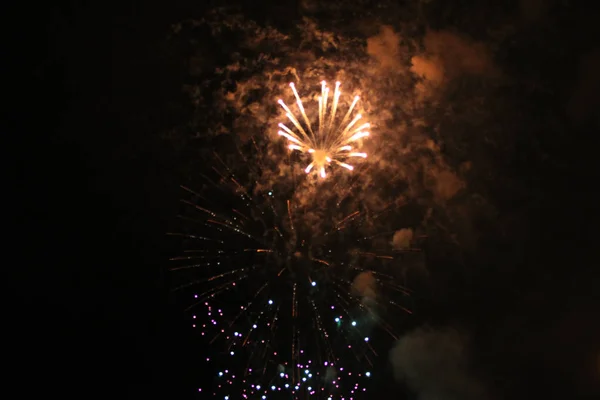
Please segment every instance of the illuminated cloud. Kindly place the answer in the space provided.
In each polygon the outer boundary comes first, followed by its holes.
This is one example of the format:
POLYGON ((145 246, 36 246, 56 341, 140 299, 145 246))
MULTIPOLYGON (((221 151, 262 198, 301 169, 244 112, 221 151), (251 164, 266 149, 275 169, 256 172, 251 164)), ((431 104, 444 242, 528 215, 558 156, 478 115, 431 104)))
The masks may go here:
POLYGON ((399 35, 395 32, 391 26, 384 25, 382 26, 379 34, 373 37, 367 38, 367 53, 380 63, 381 68, 398 69, 401 67, 400 62, 400 47, 401 39, 399 35))

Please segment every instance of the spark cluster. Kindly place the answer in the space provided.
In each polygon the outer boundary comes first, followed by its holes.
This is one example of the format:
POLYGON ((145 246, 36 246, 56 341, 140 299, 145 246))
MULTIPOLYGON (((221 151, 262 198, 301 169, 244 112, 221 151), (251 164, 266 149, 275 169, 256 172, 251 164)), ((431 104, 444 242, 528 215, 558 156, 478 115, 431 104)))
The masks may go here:
MULTIPOLYGON (((186 305, 192 326, 208 348, 201 361, 217 371, 212 382, 198 389, 201 394, 223 399, 269 398, 365 399, 371 377, 376 375, 375 360, 397 337, 397 327, 411 311, 404 304, 410 301, 410 291, 395 280, 400 255, 391 247, 390 214, 398 205, 394 202, 373 210, 356 198, 366 190, 356 174, 345 180, 326 180, 320 186, 317 199, 309 181, 292 177, 266 176, 273 159, 268 138, 256 135, 250 141, 222 145, 233 154, 214 153, 198 183, 199 191, 183 186, 186 196, 182 201, 180 230, 169 233, 182 241, 183 254, 172 258, 174 291, 186 305)), ((319 107, 319 128, 314 136, 307 114, 292 83, 292 89, 306 127, 282 104, 298 133, 281 124, 283 136, 313 158, 305 171, 318 170, 323 178, 328 165, 334 164, 353 169, 343 161, 348 157, 367 157, 361 153, 352 153, 351 144, 368 135, 367 124, 354 128, 361 116, 352 116, 358 97, 353 101, 339 122, 336 118, 340 94, 338 82, 330 106, 327 86, 323 81, 319 107)))
POLYGON ((322 179, 326 177, 326 169, 333 163, 351 171, 355 168, 344 161, 354 157, 366 158, 367 154, 363 152, 356 152, 353 147, 359 140, 370 135, 370 123, 364 123, 357 127, 354 126, 361 120, 362 116, 359 112, 352 118, 353 110, 361 97, 355 96, 347 111, 340 121, 337 115, 340 103, 341 89, 341 83, 337 80, 331 102, 329 98, 329 91, 326 81, 321 81, 321 94, 318 98, 318 126, 314 130, 300 97, 293 82, 289 84, 295 98, 298 111, 302 118, 301 122, 282 99, 277 100, 295 129, 291 129, 283 123, 279 123, 279 135, 285 137, 289 142, 288 149, 310 154, 311 161, 305 169, 307 174, 313 170, 318 172, 322 179))
MULTIPOLYGON (((368 389, 360 384, 360 379, 365 380, 372 376, 370 371, 361 371, 353 373, 351 369, 341 366, 337 368, 335 362, 323 361, 319 364, 308 357, 304 357, 305 350, 300 347, 299 352, 300 358, 295 366, 286 361, 269 370, 270 374, 265 376, 266 368, 256 368, 248 367, 241 373, 233 371, 235 367, 227 367, 227 362, 216 374, 216 388, 222 392, 222 398, 226 400, 240 397, 245 399, 252 398, 270 399, 283 397, 282 394, 294 396, 330 399, 345 399, 352 400, 368 389), (339 394, 342 384, 346 384, 348 391, 347 395, 339 394)), ((203 303, 205 310, 204 322, 200 326, 196 322, 200 315, 192 314, 193 328, 200 328, 202 337, 208 334, 214 329, 225 335, 225 329, 230 332, 229 319, 223 314, 223 310, 214 308, 209 301, 203 303), (222 324, 225 328, 220 330, 222 324)), ((258 320, 248 327, 248 331, 228 333, 225 339, 229 341, 228 355, 233 358, 240 347, 252 346, 252 342, 249 338, 253 331, 260 329, 258 320)), ((276 307, 273 300, 268 300, 264 307, 276 307)), ((273 351, 268 357, 277 358, 279 352, 273 351)), ((256 340, 264 345, 266 340, 259 336, 256 340)), ((262 322, 267 328, 271 330, 271 322, 262 322)), ((336 318, 336 325, 340 325, 341 316, 336 318)), ((206 357, 206 363, 211 363, 211 357, 206 357)), ((351 326, 356 327, 358 322, 352 321, 351 326)), ((369 338, 365 336, 364 341, 368 342, 369 338)), ((203 392, 203 388, 199 388, 199 392, 203 392)), ((213 397, 218 394, 213 392, 213 397)), ((198 294, 193 297, 198 298, 198 294)))

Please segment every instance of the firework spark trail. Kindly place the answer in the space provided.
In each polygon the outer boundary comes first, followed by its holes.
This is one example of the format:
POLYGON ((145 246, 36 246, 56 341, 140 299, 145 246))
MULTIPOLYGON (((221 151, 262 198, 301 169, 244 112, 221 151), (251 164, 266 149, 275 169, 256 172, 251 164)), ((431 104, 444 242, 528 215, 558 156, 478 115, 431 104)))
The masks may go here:
POLYGON ((371 274, 375 277, 377 282, 381 285, 389 288, 402 294, 406 296, 411 295, 411 290, 406 287, 402 285, 391 283, 396 281, 393 276, 382 273, 377 271, 369 270, 355 266, 350 267, 360 272, 367 272, 371 274))
POLYGON ((232 270, 216 275, 211 276, 211 277, 200 280, 195 280, 185 285, 182 285, 175 289, 173 290, 179 290, 186 287, 199 284, 211 282, 218 279, 237 273, 246 271, 248 269, 246 268, 239 268, 241 269, 232 270))
POLYGON ((182 203, 187 204, 193 207, 198 210, 220 220, 211 219, 207 219, 206 222, 213 224, 222 226, 244 236, 257 241, 259 243, 263 244, 262 240, 259 238, 251 235, 242 230, 242 227, 232 222, 228 218, 221 216, 216 213, 212 211, 194 204, 186 200, 181 200, 182 203))
POLYGON ((178 271, 187 269, 200 268, 206 267, 212 265, 209 263, 204 263, 200 264, 195 264, 169 268, 170 271, 178 271))
MULTIPOLYGON (((198 300, 187 307, 184 311, 188 311, 196 307, 206 300, 207 298, 212 297, 219 294, 231 289, 233 283, 239 282, 243 278, 247 278, 247 276, 240 279, 232 280, 221 284, 221 285, 217 286, 197 295, 198 300)), ((193 283, 189 285, 183 285, 175 289, 176 290, 182 289, 182 288, 191 286, 193 283)))
MULTIPOLYGON (((189 201, 183 203, 206 216, 201 221, 188 218, 181 218, 208 226, 220 226, 224 228, 214 233, 229 238, 228 245, 218 249, 210 246, 210 241, 227 244, 223 241, 184 233, 175 235, 194 240, 200 243, 205 242, 211 251, 191 250, 192 253, 198 251, 200 255, 185 255, 173 259, 181 261, 191 260, 198 258, 222 257, 230 260, 228 268, 233 267, 236 259, 241 254, 255 254, 265 260, 257 262, 264 266, 273 262, 282 262, 287 256, 288 262, 287 267, 274 269, 272 264, 268 272, 273 278, 292 271, 289 266, 289 258, 297 245, 296 251, 305 248, 305 239, 298 237, 300 243, 296 243, 296 228, 299 234, 310 228, 313 235, 317 233, 312 227, 307 216, 313 211, 302 202, 296 203, 297 198, 294 194, 298 192, 295 181, 293 187, 279 191, 277 198, 269 192, 269 196, 264 195, 264 185, 257 182, 256 176, 262 176, 262 171, 254 171, 260 163, 245 158, 247 167, 243 171, 242 176, 236 177, 234 171, 228 168, 220 157, 216 162, 228 172, 214 168, 214 172, 220 177, 220 183, 214 185, 219 187, 219 190, 240 197, 243 202, 242 207, 227 206, 222 212, 223 204, 206 205, 212 201, 218 201, 212 196, 208 198, 202 197, 184 187, 184 189, 202 201, 202 206, 189 201), (287 208, 289 224, 285 223, 285 208, 287 208), (243 173, 249 173, 252 177, 245 179, 243 173), (292 246, 280 247, 282 242, 292 246), (252 243, 242 237, 246 237, 257 243, 252 243), (251 189, 255 185, 262 190, 251 189), (244 181, 250 186, 243 186, 244 181), (252 197, 247 193, 254 193, 252 197), (292 251, 286 256, 287 251, 292 251)), ((377 354, 371 343, 340 347, 338 342, 333 344, 322 319, 322 314, 312 299, 306 299, 303 294, 297 293, 297 284, 293 283, 293 291, 288 291, 288 295, 292 294, 292 305, 290 314, 284 313, 283 318, 291 318, 292 323, 291 340, 291 364, 289 355, 283 364, 291 370, 291 384, 303 387, 304 377, 300 369, 306 368, 300 365, 306 355, 306 349, 304 341, 308 331, 302 321, 308 318, 314 322, 314 327, 318 330, 316 342, 318 348, 316 357, 319 361, 323 355, 326 361, 324 365, 340 362, 344 354, 351 359, 362 360, 363 365, 372 365, 371 354, 377 354), (309 304, 314 312, 305 313, 304 307, 309 304), (299 307, 302 318, 298 317, 299 307)), ((273 362, 272 351, 276 349, 275 334, 277 330, 279 307, 275 313, 251 320, 250 315, 263 314, 260 310, 259 291, 244 309, 236 311, 233 320, 227 319, 227 328, 240 327, 239 342, 237 332, 234 338, 227 337, 225 347, 233 353, 236 346, 247 348, 248 360, 243 376, 247 376, 253 368, 264 376, 264 381, 278 383, 267 377, 269 362, 273 362), (255 322, 253 328, 243 329, 243 324, 255 322), (244 314, 248 315, 248 321, 241 321, 244 314), (257 327, 265 325, 271 329, 257 327)), ((250 276, 250 271, 230 270, 203 280, 196 280, 178 288, 186 287, 204 282, 218 282, 218 284, 200 294, 201 299, 229 296, 233 284, 244 279, 247 285, 250 277, 254 280, 258 275, 250 276), (222 283, 228 274, 236 275, 236 271, 239 276, 222 283)), ((317 244, 321 238, 317 236, 307 241, 309 255, 301 256, 310 262, 309 284, 317 284, 312 279, 315 272, 333 270, 340 262, 334 255, 325 255, 330 244, 317 244), (312 258, 312 251, 319 249, 312 258), (321 268, 327 266, 332 268, 321 268)), ((345 316, 350 317, 350 311, 355 312, 366 309, 358 301, 358 309, 353 310, 357 303, 357 298, 351 296, 347 289, 338 286, 333 288, 330 300, 338 306, 345 316)), ((324 112, 319 128, 325 130, 334 128, 338 125, 333 110, 338 110, 339 90, 333 94, 333 100, 328 99, 329 93, 325 89, 322 108, 333 111, 329 113, 324 112)), ((342 218, 337 224, 340 230, 358 226, 369 217, 369 211, 362 208, 342 218)), ((340 332, 338 338, 350 344, 356 328, 345 327, 340 332)), ((344 192, 344 198, 350 197, 353 191, 346 186, 336 193, 344 192)), ((389 332, 393 328, 379 318, 381 329, 389 332)), ((349 179, 352 188, 357 188, 360 182, 355 176, 349 179)), ((305 131, 307 135, 319 135, 319 131, 313 131, 306 126, 305 131)), ((342 133, 345 129, 348 135, 353 135, 352 126, 347 129, 338 128, 342 133)), ((212 342, 227 332, 222 331, 214 336, 212 342)), ((206 265, 199 263, 188 268, 199 268, 206 265)), ((350 109, 345 118, 350 121, 352 108, 350 109)), ((253 265, 252 270, 258 272, 260 265, 253 265)), ((199 305, 200 301, 191 305, 188 310, 199 305)), ((185 269, 187 267, 176 267, 172 270, 185 269)), ((331 145, 324 142, 320 142, 322 146, 331 145)), ((339 180, 332 186, 339 187, 339 180)), ((367 310, 367 314, 373 314, 372 310, 367 310)), ((347 280, 345 286, 352 286, 347 280)), ((324 272, 324 276, 328 276, 330 272, 324 272)), ((306 121, 303 116, 297 118, 306 121)), ((264 293, 263 297, 272 295, 264 293)), ((301 131, 296 137, 301 137, 301 131)), ((216 271, 206 271, 211 274, 216 271)), ((324 386, 318 386, 322 391, 324 386)), ((312 349, 312 356, 316 355, 312 349)), ((208 183, 213 182, 207 178, 208 183)), ((258 148, 253 140, 255 148, 258 148)), ((354 118, 354 122, 359 120, 354 118)), ((335 227, 335 222, 331 221, 335 227)))
MULTIPOLYGON (((364 351, 363 354, 359 354, 355 346, 348 345, 348 347, 352 352, 357 362, 361 362, 360 361, 361 356, 364 356, 364 351)), ((351 320, 353 319, 348 309, 343 306, 340 307, 345 315, 351 320)), ((352 327, 356 330, 356 332, 360 333, 360 332, 356 327, 352 327)), ((346 300, 346 304, 349 305, 349 304, 346 300)), ((348 342, 350 340, 346 339, 347 343, 348 342)))
POLYGON ((413 314, 413 312, 405 307, 402 306, 391 300, 389 300, 388 303, 391 304, 396 307, 400 309, 408 314, 413 314))
POLYGON ((292 316, 293 320, 292 333, 292 341, 291 354, 292 366, 294 369, 292 374, 293 378, 292 380, 292 384, 295 385, 296 379, 297 362, 296 361, 297 352, 296 345, 296 327, 297 305, 296 292, 297 288, 297 284, 295 282, 293 287, 292 308, 292 316))
POLYGON ((310 260, 314 261, 327 266, 331 266, 329 265, 331 264, 326 261, 321 259, 314 258, 310 258, 310 260))
POLYGON ((344 229, 347 222, 352 222, 355 218, 356 217, 360 215, 360 211, 355 211, 342 219, 341 221, 336 224, 336 226, 328 233, 332 233, 335 231, 339 231, 344 229))
POLYGON ((384 259, 388 259, 392 260, 395 258, 391 256, 390 256, 375 254, 377 253, 365 252, 357 252, 353 253, 353 254, 361 256, 371 257, 384 259))
POLYGON ((268 285, 268 283, 266 283, 258 289, 253 297, 242 309, 236 316, 229 324, 229 327, 232 327, 235 322, 244 314, 247 313, 247 312, 253 303, 257 299, 259 295, 268 285))
POLYGON ((361 152, 353 152, 352 144, 362 138, 369 136, 370 123, 365 123, 354 129, 355 124, 362 118, 362 114, 356 114, 348 124, 344 125, 351 115, 359 99, 359 95, 355 97, 348 110, 338 126, 335 124, 341 90, 340 91, 341 82, 336 82, 332 105, 328 108, 329 89, 325 81, 321 81, 321 94, 318 99, 318 129, 316 135, 313 129, 301 99, 293 82, 289 84, 296 100, 296 104, 304 122, 305 128, 281 98, 278 102, 285 112, 287 118, 298 131, 295 132, 283 123, 278 123, 279 129, 278 134, 286 138, 289 142, 288 149, 311 154, 311 161, 304 171, 308 174, 314 168, 322 178, 326 178, 326 167, 333 163, 352 171, 355 167, 343 161, 349 158, 354 157, 366 158, 368 154, 361 152))
POLYGON ((293 221, 291 209, 290 200, 287 200, 287 207, 290 224, 292 230, 294 230, 294 226, 293 221))
MULTIPOLYGON (((359 307, 366 309, 375 318, 379 321, 379 325, 385 330, 386 330, 391 337, 395 340, 397 340, 397 336, 392 326, 384 319, 380 316, 376 315, 372 309, 372 308, 360 303, 359 307)), ((404 288, 392 286, 392 288, 398 291, 404 295, 410 295, 404 288)), ((378 283, 383 286, 387 282, 382 280, 377 280, 377 284, 378 283)), ((375 305, 383 305, 375 299, 371 298, 375 305)), ((346 285, 351 283, 351 282, 338 279, 338 281, 342 282, 346 285)), ((409 310, 401 308, 409 314, 413 314, 409 310)), ((340 293, 343 293, 342 288, 338 283, 338 288, 340 289, 340 293)), ((375 274, 373 271, 369 271, 370 273, 375 274)), ((358 267, 354 269, 359 269, 358 267)))
POLYGON ((365 192, 365 182, 360 178, 371 170, 373 164, 369 164, 364 167, 362 171, 362 175, 354 175, 350 178, 350 182, 345 182, 341 180, 337 180, 334 185, 333 190, 337 195, 337 199, 336 203, 338 207, 343 202, 355 195, 357 191, 361 192, 365 192))
POLYGON ((221 244, 225 244, 223 243, 225 242, 211 238, 208 238, 200 236, 188 234, 171 232, 167 232, 168 237, 169 236, 177 236, 184 237, 190 239, 200 240, 205 241, 215 241, 221 244))
MULTIPOLYGON (((169 260, 172 261, 188 260, 203 259, 211 257, 219 257, 222 255, 220 254, 214 255, 210 254, 209 255, 191 256, 179 256, 170 258, 169 260)), ((186 253, 202 252, 209 253, 209 251, 197 250, 185 250, 186 253)))
POLYGON ((338 226, 343 224, 348 220, 360 214, 359 210, 354 212, 345 217, 337 224, 338 226))
POLYGON ((335 355, 329 340, 329 335, 327 331, 324 327, 322 321, 321 316, 313 300, 310 300, 314 312, 317 324, 317 328, 320 334, 322 339, 325 343, 325 345, 328 351, 327 356, 328 360, 332 363, 335 359, 335 355))
MULTIPOLYGON (((343 287, 336 282, 333 283, 336 288, 337 296, 343 304, 340 303, 340 307, 345 315, 351 320, 354 319, 347 307, 348 307, 352 304, 348 299, 344 298, 342 294, 348 294, 344 291, 343 287), (343 305, 345 303, 346 307, 343 305)), ((366 356, 363 351, 362 355, 358 353, 355 347, 349 347, 352 351, 356 359, 360 362, 360 356, 366 356)), ((374 313, 370 308, 363 305, 364 304, 359 304, 359 308, 364 309, 369 313, 376 317, 374 313)), ((370 344, 366 341, 367 346, 376 356, 377 354, 370 344)), ((356 332, 361 333, 353 324, 352 327, 356 332)), ((340 282, 346 284, 349 282, 340 280, 340 282)), ((337 318, 344 319, 341 315, 337 318)))

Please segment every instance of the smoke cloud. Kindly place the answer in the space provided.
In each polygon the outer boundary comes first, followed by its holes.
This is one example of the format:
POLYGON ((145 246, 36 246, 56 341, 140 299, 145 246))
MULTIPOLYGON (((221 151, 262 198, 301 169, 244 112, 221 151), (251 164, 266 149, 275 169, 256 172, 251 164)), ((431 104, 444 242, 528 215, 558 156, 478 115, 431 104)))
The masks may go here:
POLYGON ((462 35, 453 32, 429 30, 423 40, 424 52, 414 55, 411 59, 411 72, 423 79, 415 88, 418 96, 422 100, 435 94, 437 89, 444 87, 449 81, 465 74, 484 76, 496 76, 498 72, 492 61, 491 53, 482 43, 474 41, 462 35))
POLYGON ((372 272, 368 271, 366 272, 362 272, 355 277, 353 281, 352 287, 352 291, 354 295, 362 297, 363 302, 368 302, 376 298, 376 281, 374 276, 372 272))
MULTIPOLYGON (((277 124, 287 119, 276 102, 279 97, 293 105, 288 82, 296 83, 310 119, 315 117, 317 91, 321 80, 341 80, 343 93, 340 100, 344 105, 357 94, 361 97, 357 111, 366 116, 372 127, 372 137, 362 143, 363 150, 370 155, 364 162, 370 170, 368 174, 355 174, 356 187, 369 188, 353 195, 353 200, 379 212, 400 198, 413 201, 433 196, 433 201, 442 205, 467 185, 445 161, 440 149, 431 136, 435 121, 424 120, 422 106, 419 101, 424 85, 441 84, 461 72, 484 73, 493 68, 483 46, 452 33, 444 32, 428 32, 423 39, 425 52, 416 54, 391 25, 383 25, 375 36, 367 38, 366 46, 354 38, 328 31, 309 18, 304 18, 296 28, 299 38, 295 39, 273 28, 263 27, 239 15, 217 10, 202 20, 173 30, 178 34, 202 26, 207 28, 217 40, 229 31, 237 33, 245 52, 232 52, 227 63, 216 68, 210 80, 211 96, 200 86, 186 87, 199 120, 190 123, 209 128, 205 135, 229 135, 242 146, 255 139, 266 144, 259 149, 260 159, 248 161, 260 165, 260 176, 256 177, 255 191, 263 191, 285 183, 286 178, 303 175, 304 164, 289 159, 289 151, 277 135, 277 124), (391 198, 387 187, 380 185, 383 179, 389 180, 391 185, 405 190, 391 198), (423 82, 416 84, 410 71, 422 77, 423 82), (365 56, 370 57, 371 62, 365 62, 365 56)), ((296 207, 311 206, 315 183, 308 178, 296 192, 305 198, 292 199, 296 207)), ((317 209, 306 215, 317 227, 322 219, 317 209)), ((320 187, 320 196, 337 195, 332 191, 326 192, 320 187)), ((334 218, 339 220, 352 211, 344 211, 334 218)), ((189 62, 196 65, 199 56, 195 54, 189 62)), ((340 179, 345 179, 343 171, 338 174, 340 179)))
POLYGON ((413 238, 413 233, 412 229, 403 228, 403 229, 396 231, 393 236, 392 241, 392 245, 395 250, 401 250, 410 248, 413 238))
POLYGON ((468 353, 468 342, 465 336, 451 328, 439 330, 420 328, 400 338, 390 353, 390 357, 393 367, 396 380, 405 382, 409 388, 417 394, 420 400, 481 400, 487 398, 484 386, 475 376, 470 369, 468 353))
POLYGON ((401 67, 400 49, 401 37, 389 26, 386 25, 382 26, 378 35, 367 39, 367 53, 379 62, 380 66, 385 69, 397 69, 401 67))

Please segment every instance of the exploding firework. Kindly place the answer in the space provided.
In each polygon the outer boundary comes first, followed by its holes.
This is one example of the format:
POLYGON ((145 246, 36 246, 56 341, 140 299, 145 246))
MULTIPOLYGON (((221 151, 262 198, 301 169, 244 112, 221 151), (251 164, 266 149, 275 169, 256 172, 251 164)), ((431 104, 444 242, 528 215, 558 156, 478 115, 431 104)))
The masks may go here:
POLYGON ((181 232, 171 233, 184 239, 184 254, 173 259, 177 293, 187 302, 192 324, 211 349, 204 362, 210 363, 217 372, 213 386, 201 388, 202 392, 222 398, 305 398, 311 396, 324 399, 359 398, 365 393, 378 355, 396 338, 401 316, 411 314, 406 304, 410 299, 409 290, 397 283, 394 276, 400 254, 376 239, 394 232, 382 231, 382 222, 388 222, 394 204, 375 211, 370 210, 356 198, 362 187, 351 183, 327 182, 319 189, 318 202, 309 200, 314 195, 308 182, 297 184, 281 178, 268 184, 258 182, 266 169, 261 160, 273 161, 263 154, 261 144, 252 141, 246 148, 238 148, 234 156, 227 158, 215 155, 211 171, 203 175, 201 190, 184 189, 189 196, 183 200, 181 232))
POLYGON ((351 171, 355 168, 344 161, 354 157, 366 158, 367 154, 363 152, 355 152, 353 146, 362 138, 369 136, 370 123, 364 123, 355 127, 363 116, 359 113, 352 117, 355 107, 359 100, 359 96, 355 96, 347 111, 340 121, 337 114, 340 105, 341 83, 336 82, 332 100, 328 100, 330 90, 327 86, 326 81, 321 81, 321 94, 318 98, 318 128, 314 130, 300 97, 293 82, 289 84, 295 97, 298 110, 302 118, 302 122, 298 119, 282 99, 277 100, 286 114, 296 131, 280 122, 278 135, 285 137, 289 142, 289 150, 310 154, 311 161, 304 171, 308 174, 313 170, 318 172, 322 178, 326 178, 326 168, 334 163, 351 171))

